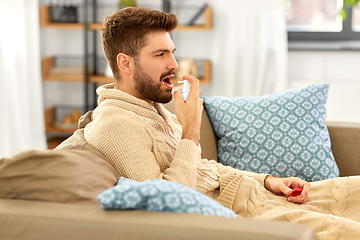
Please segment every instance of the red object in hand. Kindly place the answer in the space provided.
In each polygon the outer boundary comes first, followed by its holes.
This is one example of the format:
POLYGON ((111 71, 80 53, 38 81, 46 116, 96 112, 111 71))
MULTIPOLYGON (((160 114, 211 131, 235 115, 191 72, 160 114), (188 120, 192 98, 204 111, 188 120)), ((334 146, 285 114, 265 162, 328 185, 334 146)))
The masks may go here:
POLYGON ((303 189, 301 188, 294 188, 291 194, 290 195, 291 197, 295 197, 301 194, 301 193, 303 189))

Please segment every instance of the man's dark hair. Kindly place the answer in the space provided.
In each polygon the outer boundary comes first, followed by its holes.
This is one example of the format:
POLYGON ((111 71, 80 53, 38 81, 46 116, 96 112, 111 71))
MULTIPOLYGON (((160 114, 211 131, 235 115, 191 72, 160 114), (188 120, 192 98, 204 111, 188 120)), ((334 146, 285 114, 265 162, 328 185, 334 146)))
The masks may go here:
POLYGON ((120 79, 119 70, 117 64, 117 56, 119 53, 123 53, 132 57, 136 60, 140 51, 146 44, 146 35, 151 32, 160 31, 165 31, 170 32, 176 27, 178 22, 177 18, 174 14, 166 13, 156 10, 140 7, 130 7, 116 11, 105 18, 103 24, 103 28, 101 31, 101 39, 104 52, 114 76, 115 81, 120 79))

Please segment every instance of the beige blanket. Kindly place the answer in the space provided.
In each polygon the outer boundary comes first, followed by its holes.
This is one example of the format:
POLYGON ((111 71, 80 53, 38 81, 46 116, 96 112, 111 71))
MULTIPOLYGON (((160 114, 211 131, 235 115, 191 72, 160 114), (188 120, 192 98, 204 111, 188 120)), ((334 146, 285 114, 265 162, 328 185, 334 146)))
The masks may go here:
MULTIPOLYGON (((331 179, 311 183, 311 188, 307 203, 303 204, 296 204, 288 202, 284 196, 277 196, 269 192, 257 181, 246 176, 239 175, 231 180, 231 182, 224 181, 222 187, 221 192, 233 189, 235 185, 239 185, 236 192, 235 190, 233 199, 219 197, 219 202, 234 210, 239 217, 260 219, 285 221, 303 224, 307 225, 313 228, 317 233, 319 240, 340 239, 360 239, 360 177, 352 177, 331 179)), ((223 196, 229 196, 228 193, 223 196)))

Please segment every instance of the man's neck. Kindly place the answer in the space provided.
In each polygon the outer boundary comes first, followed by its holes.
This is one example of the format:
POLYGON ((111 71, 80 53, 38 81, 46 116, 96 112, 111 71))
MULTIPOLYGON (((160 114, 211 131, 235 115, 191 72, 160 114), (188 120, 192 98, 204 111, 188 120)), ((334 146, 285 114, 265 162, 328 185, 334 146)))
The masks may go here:
POLYGON ((154 105, 154 101, 148 100, 150 99, 145 99, 141 97, 137 96, 140 94, 136 93, 136 95, 134 92, 130 91, 125 87, 127 86, 124 86, 117 81, 115 79, 114 84, 114 89, 120 90, 129 94, 139 99, 146 101, 152 105, 153 107, 154 105))

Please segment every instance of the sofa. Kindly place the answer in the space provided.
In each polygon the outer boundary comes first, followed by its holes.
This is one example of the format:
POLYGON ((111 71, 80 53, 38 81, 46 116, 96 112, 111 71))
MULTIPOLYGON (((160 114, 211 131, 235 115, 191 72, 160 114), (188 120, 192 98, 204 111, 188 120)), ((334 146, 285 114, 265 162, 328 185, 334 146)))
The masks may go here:
MULTIPOLYGON (((156 212, 137 210, 118 210, 108 211, 103 209, 96 201, 96 195, 106 188, 113 186, 119 176, 90 145, 83 142, 63 142, 71 151, 66 150, 32 151, 0 160, 0 187, 1 191, 0 198, 0 240, 15 239, 160 239, 229 239, 264 240, 268 239, 309 240, 316 240, 316 235, 310 227, 294 223, 202 215, 196 214, 165 212, 156 212), (69 162, 63 162, 64 155, 70 151, 72 160, 86 156, 83 160, 73 164, 72 168, 68 169, 69 162), (102 171, 90 176, 86 171, 91 171, 95 166, 101 166, 102 171), (58 165, 43 165, 49 162, 48 155, 58 160, 58 165), (24 165, 13 171, 11 167, 20 161, 24 165), (45 185, 40 189, 33 190, 31 186, 45 185), (56 183, 60 185, 65 188, 60 190, 56 183), (29 175, 38 175, 35 177, 29 178, 29 175), (18 173, 23 170, 26 174, 18 173), (24 158, 32 160, 26 162, 24 158), (84 169, 78 166, 85 165, 84 169), (36 173, 40 167, 42 170, 36 173), (30 172, 29 168, 36 172, 30 172), (52 171, 56 172, 56 177, 52 171), (97 188, 97 192, 92 191, 97 188)), ((327 122, 327 126, 330 134, 333 153, 340 171, 340 176, 360 175, 360 123, 327 122)), ((202 158, 218 160, 216 149, 217 140, 208 117, 204 109, 202 119, 201 136, 202 158)), ((83 137, 83 126, 79 124, 79 128, 73 136, 83 137)), ((165 106, 173 112, 171 103, 165 106)), ((89 117, 85 114, 82 119, 89 117)))

